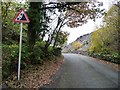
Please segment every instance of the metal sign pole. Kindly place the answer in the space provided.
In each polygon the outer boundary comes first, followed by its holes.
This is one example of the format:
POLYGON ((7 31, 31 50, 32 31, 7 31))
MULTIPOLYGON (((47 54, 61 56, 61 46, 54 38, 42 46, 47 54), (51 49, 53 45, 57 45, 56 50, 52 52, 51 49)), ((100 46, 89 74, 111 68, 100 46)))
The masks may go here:
POLYGON ((18 69, 18 80, 20 80, 20 70, 21 58, 21 52, 22 40, 22 31, 23 23, 21 23, 20 26, 20 37, 19 50, 19 56, 18 69))
POLYGON ((21 9, 14 19, 13 18, 13 22, 19 22, 20 24, 20 37, 19 50, 19 54, 18 67, 18 80, 20 80, 20 72, 21 58, 21 54, 22 40, 22 31, 23 23, 29 23, 30 21, 27 15, 24 10, 25 9, 21 9))

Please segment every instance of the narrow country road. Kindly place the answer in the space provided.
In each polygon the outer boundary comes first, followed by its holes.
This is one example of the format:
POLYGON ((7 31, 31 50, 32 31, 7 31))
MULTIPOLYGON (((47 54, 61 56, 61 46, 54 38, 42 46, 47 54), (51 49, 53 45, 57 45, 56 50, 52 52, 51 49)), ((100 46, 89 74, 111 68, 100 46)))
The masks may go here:
POLYGON ((47 86, 47 87, 62 88, 118 88, 118 72, 113 69, 109 66, 103 64, 94 60, 93 59, 93 58, 86 56, 75 54, 63 54, 64 56, 64 63, 60 71, 58 73, 60 74, 57 74, 53 77, 55 78, 56 76, 55 84, 54 82, 51 86, 47 86))

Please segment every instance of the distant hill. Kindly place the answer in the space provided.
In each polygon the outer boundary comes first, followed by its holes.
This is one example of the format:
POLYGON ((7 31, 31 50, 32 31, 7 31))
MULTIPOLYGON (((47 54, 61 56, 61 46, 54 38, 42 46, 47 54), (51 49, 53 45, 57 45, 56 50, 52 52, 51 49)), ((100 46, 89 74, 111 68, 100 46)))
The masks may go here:
POLYGON ((88 34, 83 35, 79 37, 73 42, 63 48, 62 52, 76 53, 85 54, 87 55, 87 51, 88 49, 91 45, 91 39, 90 38, 92 33, 88 33, 88 34), (82 45, 80 48, 76 49, 73 47, 73 43, 76 42, 80 42, 82 45))

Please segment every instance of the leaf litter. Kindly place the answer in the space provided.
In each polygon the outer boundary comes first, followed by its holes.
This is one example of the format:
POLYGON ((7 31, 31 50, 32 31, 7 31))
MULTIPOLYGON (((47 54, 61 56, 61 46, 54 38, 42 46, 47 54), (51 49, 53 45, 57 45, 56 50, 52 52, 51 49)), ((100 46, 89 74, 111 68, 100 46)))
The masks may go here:
POLYGON ((63 56, 59 57, 56 57, 55 60, 51 60, 49 61, 50 60, 47 61, 46 59, 45 63, 44 61, 42 65, 32 65, 28 68, 24 70, 21 70, 21 77, 19 81, 17 79, 17 73, 12 74, 14 75, 9 76, 5 82, 6 85, 10 88, 34 88, 38 89, 44 85, 49 84, 52 82, 51 78, 60 68, 63 63, 63 56))

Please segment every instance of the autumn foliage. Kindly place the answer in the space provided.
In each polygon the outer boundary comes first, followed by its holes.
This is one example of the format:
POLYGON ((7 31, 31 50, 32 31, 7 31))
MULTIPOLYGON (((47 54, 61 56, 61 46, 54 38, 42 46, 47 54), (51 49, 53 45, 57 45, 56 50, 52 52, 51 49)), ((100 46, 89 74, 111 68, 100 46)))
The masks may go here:
POLYGON ((120 63, 119 58, 120 60, 119 49, 119 34, 120 26, 119 28, 120 24, 120 14, 119 16, 120 11, 119 7, 118 7, 115 5, 113 5, 104 17, 104 25, 96 31, 94 32, 93 33, 91 37, 92 42, 92 46, 89 48, 89 52, 94 56, 100 57, 106 60, 111 61, 116 63, 120 63))

